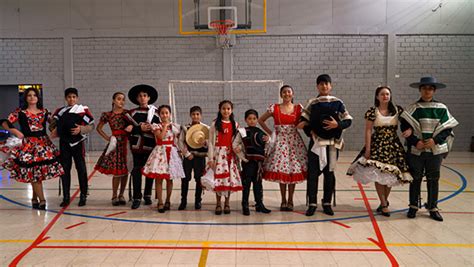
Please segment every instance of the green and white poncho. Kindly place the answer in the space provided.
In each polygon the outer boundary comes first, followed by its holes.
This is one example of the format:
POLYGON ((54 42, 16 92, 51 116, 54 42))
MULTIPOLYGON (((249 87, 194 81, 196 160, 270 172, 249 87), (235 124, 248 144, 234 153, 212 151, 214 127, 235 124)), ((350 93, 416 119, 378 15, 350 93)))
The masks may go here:
MULTIPOLYGON (((419 140, 424 140, 435 137, 444 130, 453 128, 459 124, 457 120, 450 114, 448 108, 442 103, 434 101, 428 102, 419 101, 407 107, 401 115, 411 126, 413 129, 413 133, 419 140)), ((423 152, 431 152, 435 155, 448 153, 451 147, 452 142, 455 134, 451 133, 446 140, 436 145, 431 149, 430 148, 419 150, 415 146, 411 147, 411 153, 415 155, 419 155, 423 152)))

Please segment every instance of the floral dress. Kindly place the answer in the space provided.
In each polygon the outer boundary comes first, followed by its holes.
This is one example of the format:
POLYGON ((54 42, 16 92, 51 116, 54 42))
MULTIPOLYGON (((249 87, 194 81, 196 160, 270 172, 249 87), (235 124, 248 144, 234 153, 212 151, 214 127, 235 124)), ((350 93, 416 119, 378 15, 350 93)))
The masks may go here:
MULTIPOLYGON (((163 139, 156 139, 156 145, 149 157, 142 171, 143 175, 149 178, 160 179, 180 179, 185 177, 182 160, 179 154, 178 155, 177 143, 179 139, 180 129, 180 125, 172 124, 166 129, 166 133, 163 139)), ((162 123, 159 124, 152 124, 152 131, 163 130, 162 123)))
POLYGON ((49 138, 46 132, 46 123, 48 119, 49 112, 45 109, 41 109, 40 113, 34 114, 26 110, 17 109, 8 116, 8 121, 12 124, 19 121, 20 129, 24 136, 24 138, 21 146, 13 148, 10 157, 4 162, 4 168, 10 171, 10 176, 17 181, 27 183, 32 183, 59 177, 64 174, 64 170, 58 160, 59 152, 49 138))
POLYGON ((221 195, 228 196, 231 192, 242 191, 242 185, 239 168, 238 169, 237 157, 233 150, 233 145, 234 137, 232 133, 233 129, 231 121, 222 121, 222 126, 223 132, 217 131, 214 122, 210 129, 210 139, 209 146, 208 159, 213 161, 217 164, 214 172, 207 166, 206 171, 203 177, 201 177, 201 182, 204 187, 221 195))
POLYGON ((307 159, 306 148, 302 138, 297 130, 296 125, 300 120, 303 107, 299 104, 294 106, 294 111, 290 114, 286 114, 281 112, 279 104, 273 104, 266 111, 271 113, 274 119, 275 128, 274 133, 275 138, 273 144, 269 146, 266 158, 263 165, 264 171, 263 179, 284 184, 294 184, 303 182, 306 178, 307 174, 307 159))
POLYGON ((347 171, 347 175, 353 175, 354 180, 363 184, 374 182, 384 185, 390 186, 394 186, 412 181, 413 179, 408 170, 408 166, 406 161, 404 148, 397 134, 399 117, 404 110, 398 105, 396 115, 388 116, 382 115, 376 107, 370 108, 365 115, 365 119, 373 122, 373 133, 371 139, 371 144, 370 159, 366 160, 363 156, 365 152, 365 146, 347 171))
POLYGON ((111 111, 102 113, 100 120, 100 122, 104 124, 109 123, 112 133, 112 135, 116 138, 117 142, 116 148, 106 156, 106 152, 110 143, 107 145, 95 166, 96 170, 104 174, 112 175, 117 176, 124 175, 128 174, 127 161, 127 153, 128 133, 124 130, 129 124, 126 118, 126 115, 128 111, 124 110, 123 112, 118 114, 111 111))

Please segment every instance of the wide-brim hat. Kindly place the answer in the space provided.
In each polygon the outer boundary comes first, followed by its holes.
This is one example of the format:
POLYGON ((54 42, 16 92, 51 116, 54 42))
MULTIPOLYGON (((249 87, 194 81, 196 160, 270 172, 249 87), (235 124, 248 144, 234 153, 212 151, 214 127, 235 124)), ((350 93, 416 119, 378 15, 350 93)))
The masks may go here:
POLYGON ((424 85, 429 85, 433 86, 437 89, 444 88, 446 87, 446 85, 442 83, 438 83, 435 77, 422 77, 420 80, 420 82, 410 84, 409 86, 413 88, 419 88, 424 85))
POLYGON ((209 137, 209 129, 204 125, 200 124, 196 124, 196 125, 191 126, 188 130, 186 134, 186 142, 191 148, 198 149, 203 147, 203 141, 208 139, 209 137))
POLYGON ((148 104, 153 104, 158 99, 158 95, 157 90, 153 87, 149 85, 143 84, 139 84, 141 85, 136 85, 129 90, 128 95, 129 100, 133 103, 139 106, 139 102, 137 101, 137 97, 140 92, 146 92, 150 98, 148 104))

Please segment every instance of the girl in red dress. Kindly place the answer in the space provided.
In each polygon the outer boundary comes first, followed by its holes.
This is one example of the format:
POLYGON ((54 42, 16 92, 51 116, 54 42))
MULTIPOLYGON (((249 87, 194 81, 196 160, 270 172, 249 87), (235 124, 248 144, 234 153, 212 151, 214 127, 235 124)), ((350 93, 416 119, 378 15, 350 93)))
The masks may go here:
POLYGON ((280 208, 281 211, 293 211, 293 197, 295 189, 295 185, 304 181, 307 175, 307 159, 306 148, 302 138, 297 130, 297 125, 301 116, 303 107, 299 104, 293 104, 293 89, 288 85, 284 85, 280 90, 280 96, 283 100, 283 103, 277 104, 272 104, 267 110, 259 119, 259 123, 266 132, 272 135, 272 130, 267 126, 265 122, 268 118, 273 117, 274 123, 274 130, 272 138, 274 142, 269 147, 266 158, 263 165, 264 171, 263 179, 279 183, 282 200, 280 208), (288 200, 286 197, 286 189, 288 186, 288 200))
POLYGON ((214 173, 213 189, 216 193, 216 206, 215 215, 222 215, 221 197, 225 196, 224 211, 225 214, 229 214, 230 210, 229 199, 231 192, 242 191, 242 185, 240 175, 237 164, 237 159, 233 149, 237 147, 237 144, 233 144, 234 138, 236 135, 238 126, 234 119, 232 102, 228 100, 225 100, 219 103, 219 112, 217 118, 212 124, 210 128, 208 150, 208 163, 207 170, 212 169, 214 173))
POLYGON ((37 89, 29 88, 24 93, 24 105, 21 109, 17 109, 8 116, 8 120, 11 124, 18 122, 20 126, 20 131, 14 128, 10 128, 6 121, 1 125, 22 140, 23 139, 22 145, 12 149, 11 155, 4 164, 5 169, 10 170, 10 177, 20 182, 27 183, 31 183, 33 189, 32 206, 35 209, 46 210, 46 202, 43 190, 42 181, 59 177, 65 173, 58 160, 59 152, 51 141, 46 132, 46 123, 50 114, 47 110, 43 108, 37 89))
POLYGON ((95 166, 96 170, 104 174, 113 175, 112 184, 113 191, 112 194, 112 205, 116 206, 121 205, 126 205, 126 201, 124 197, 124 193, 128 179, 127 156, 128 134, 125 130, 129 124, 126 118, 127 110, 124 109, 125 101, 125 95, 120 92, 116 92, 113 96, 112 111, 102 113, 99 123, 97 127, 97 131, 102 138, 109 142, 95 166), (111 130, 111 136, 107 135, 103 130, 103 126, 108 123, 111 130), (111 148, 109 148, 111 139, 113 136, 116 141, 116 147, 110 152, 111 148), (117 193, 119 186, 120 186, 120 191, 118 195, 117 193), (108 149, 110 153, 106 153, 108 149))

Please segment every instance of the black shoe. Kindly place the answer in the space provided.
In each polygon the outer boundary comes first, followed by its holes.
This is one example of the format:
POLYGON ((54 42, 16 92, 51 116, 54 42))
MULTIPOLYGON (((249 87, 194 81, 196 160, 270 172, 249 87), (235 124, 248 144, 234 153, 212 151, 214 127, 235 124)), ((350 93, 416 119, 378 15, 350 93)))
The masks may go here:
MULTIPOLYGON (((382 213, 382 212, 383 207, 381 203, 376 210, 378 213, 382 213)), ((389 207, 389 203, 387 200, 387 206, 385 207, 389 207)))
POLYGON ((195 202, 194 208, 197 210, 200 210, 202 207, 202 205, 200 201, 199 202, 195 202))
POLYGON ((116 197, 112 199, 112 205, 115 206, 119 206, 119 199, 116 197))
POLYGON ((70 198, 63 198, 63 200, 60 204, 60 207, 64 207, 68 206, 70 202, 70 198))
POLYGON ((323 205, 323 213, 324 213, 328 215, 332 216, 334 215, 334 211, 332 209, 331 205, 323 205))
POLYGON ((80 206, 85 206, 86 204, 87 197, 86 196, 81 194, 80 199, 78 205, 78 206, 82 207, 80 206))
POLYGON ((119 206, 120 205, 126 205, 127 203, 124 197, 123 196, 119 196, 118 199, 119 206))
POLYGON ((46 210, 46 202, 44 199, 42 202, 41 200, 38 204, 38 210, 46 210))
POLYGON ((151 205, 152 203, 152 201, 150 197, 144 197, 144 205, 151 205))
POLYGON ((267 209, 264 205, 265 204, 262 203, 258 204, 255 206, 256 210, 256 212, 260 212, 266 214, 271 213, 271 210, 267 209))
POLYGON ((221 205, 217 205, 215 211, 215 215, 221 215, 222 213, 222 209, 221 205))
POLYGON ((187 205, 186 201, 182 201, 179 206, 178 209, 179 210, 185 210, 187 205))
POLYGON ((165 202, 164 209, 166 210, 170 210, 170 202, 165 202))
POLYGON ((309 206, 305 214, 307 216, 313 216, 317 208, 317 206, 309 206))
POLYGON ((386 217, 390 217, 391 216, 390 212, 386 212, 382 210, 389 207, 388 206, 384 206, 384 208, 383 206, 380 212, 381 215, 386 217))
POLYGON ((158 209, 157 209, 159 213, 165 213, 165 209, 162 203, 160 204, 158 204, 158 209))
POLYGON ((136 209, 140 207, 141 201, 138 199, 134 199, 131 206, 131 209, 136 209))
POLYGON ((410 218, 415 218, 416 216, 416 214, 418 210, 410 207, 407 213, 407 217, 410 218))
POLYGON ((35 201, 37 202, 32 202, 32 209, 39 209, 39 202, 35 201))
POLYGON ((231 212, 230 206, 228 205, 224 205, 224 214, 230 214, 231 212))
POLYGON ((248 206, 244 206, 242 207, 243 215, 248 216, 250 215, 250 211, 248 206))
POLYGON ((431 218, 437 221, 441 221, 439 222, 443 221, 443 217, 441 215, 438 211, 430 211, 429 213, 431 218))

